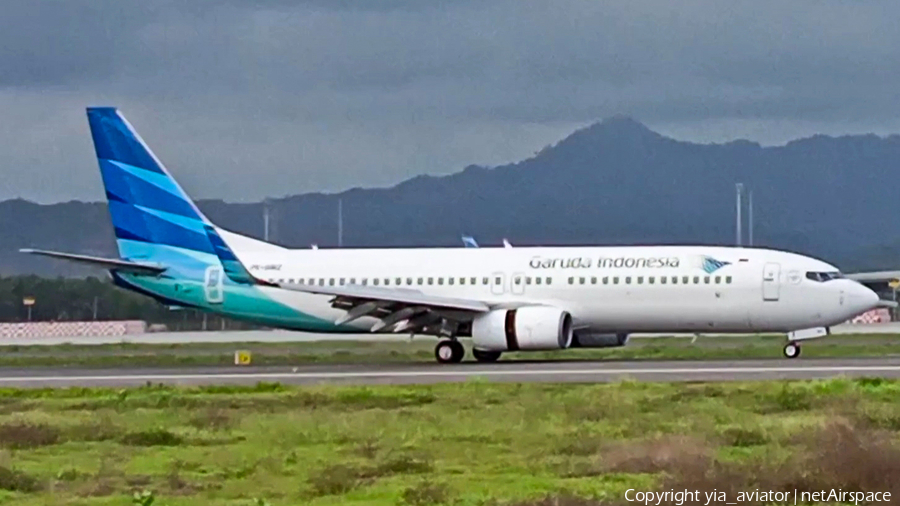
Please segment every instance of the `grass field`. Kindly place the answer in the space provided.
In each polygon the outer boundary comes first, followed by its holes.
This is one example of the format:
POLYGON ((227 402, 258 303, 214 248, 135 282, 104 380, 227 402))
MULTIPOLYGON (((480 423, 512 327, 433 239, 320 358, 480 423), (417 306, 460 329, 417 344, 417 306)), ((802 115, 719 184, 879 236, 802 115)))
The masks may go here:
POLYGON ((11 505, 117 505, 150 503, 131 494, 147 491, 157 505, 424 505, 428 504, 550 506, 623 504, 626 490, 715 490, 733 495, 747 490, 859 490, 900 494, 900 448, 896 444, 900 423, 900 382, 872 379, 834 381, 683 384, 635 383, 564 385, 472 383, 413 387, 336 387, 290 388, 268 383, 249 388, 180 389, 154 386, 125 390, 82 389, 0 390, 0 503, 11 505))
MULTIPOLYGON (((418 338, 411 341, 386 342, 370 341, 352 341, 268 343, 136 344, 37 346, 7 346, 0 348, 0 366, 108 367, 149 366, 224 365, 233 364, 235 349, 252 350, 254 363, 261 365, 290 365, 312 363, 377 363, 434 362, 433 350, 436 340, 432 338, 418 338)), ((502 360, 583 359, 625 360, 630 359, 722 359, 781 358, 784 336, 753 336, 749 337, 701 337, 693 343, 691 338, 680 337, 631 339, 626 346, 617 348, 505 354, 502 360)), ((873 357, 900 356, 900 335, 861 334, 857 335, 843 334, 803 343, 803 357, 873 357)))

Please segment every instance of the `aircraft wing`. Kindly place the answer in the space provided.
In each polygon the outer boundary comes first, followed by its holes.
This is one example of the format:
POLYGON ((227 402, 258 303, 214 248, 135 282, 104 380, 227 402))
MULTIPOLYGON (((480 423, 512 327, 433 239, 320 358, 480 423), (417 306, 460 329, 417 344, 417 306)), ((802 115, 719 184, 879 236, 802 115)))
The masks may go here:
POLYGON ((458 323, 471 319, 474 314, 488 312, 493 308, 482 301, 435 296, 424 294, 418 291, 398 288, 387 288, 357 285, 324 286, 281 283, 276 285, 283 289, 313 294, 333 296, 332 306, 347 310, 346 314, 337 320, 335 324, 344 324, 365 316, 377 317, 381 320, 372 327, 371 332, 392 328, 394 332, 420 330, 432 325, 438 324, 445 320, 458 323))
POLYGON ((19 252, 67 260, 106 269, 137 274, 158 275, 167 269, 156 264, 142 263, 119 259, 113 259, 76 254, 43 250, 31 249, 20 249, 19 252))
POLYGON ((887 283, 895 279, 900 280, 900 271, 896 270, 891 270, 889 271, 877 271, 845 274, 844 277, 860 282, 864 282, 887 283))

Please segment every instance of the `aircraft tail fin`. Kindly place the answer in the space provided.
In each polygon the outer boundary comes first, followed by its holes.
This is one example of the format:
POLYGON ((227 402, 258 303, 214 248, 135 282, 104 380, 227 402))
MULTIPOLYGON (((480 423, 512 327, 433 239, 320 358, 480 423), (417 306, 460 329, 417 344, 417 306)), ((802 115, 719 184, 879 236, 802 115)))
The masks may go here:
POLYGON ((218 232, 227 233, 230 242, 254 250, 283 250, 282 247, 218 229, 198 208, 119 110, 113 107, 88 107, 87 115, 94 146, 105 190, 120 258, 134 261, 146 261, 163 265, 201 268, 217 258, 222 262, 231 279, 237 282, 248 282, 252 278, 218 232))
POLYGON ((189 252, 215 253, 204 230, 204 225, 211 224, 157 158, 136 131, 115 107, 92 107, 87 109, 88 120, 103 182, 119 251, 121 258, 152 257, 155 251, 173 249, 189 252))

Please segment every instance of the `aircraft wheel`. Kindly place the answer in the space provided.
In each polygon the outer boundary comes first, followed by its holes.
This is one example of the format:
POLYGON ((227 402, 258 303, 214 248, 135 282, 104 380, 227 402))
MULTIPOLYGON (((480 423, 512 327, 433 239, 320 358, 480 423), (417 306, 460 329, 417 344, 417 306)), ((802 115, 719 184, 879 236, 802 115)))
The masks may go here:
POLYGON ((465 354, 465 349, 459 341, 449 339, 440 341, 436 346, 435 351, 435 357, 439 363, 457 363, 461 362, 465 354))
POLYGON ((789 343, 784 347, 783 352, 785 357, 790 359, 797 358, 800 354, 801 350, 799 344, 789 343))
POLYGON ((501 356, 502 352, 498 351, 491 351, 481 350, 473 348, 472 352, 475 359, 479 362, 496 362, 501 356))

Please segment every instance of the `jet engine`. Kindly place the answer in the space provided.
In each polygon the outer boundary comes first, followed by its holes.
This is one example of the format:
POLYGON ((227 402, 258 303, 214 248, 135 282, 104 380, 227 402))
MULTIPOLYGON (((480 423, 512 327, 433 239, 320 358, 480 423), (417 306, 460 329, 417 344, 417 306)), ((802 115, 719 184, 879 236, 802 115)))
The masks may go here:
POLYGON ((489 352, 496 352, 526 350, 545 350, 566 349, 571 345, 573 337, 572 318, 568 312, 556 308, 544 306, 528 306, 515 309, 503 310, 495 310, 478 316, 472 321, 471 332, 474 348, 489 352))
POLYGON ((624 346, 628 339, 628 334, 624 333, 602 333, 582 331, 575 331, 571 345, 572 348, 596 348, 617 347, 624 346))

